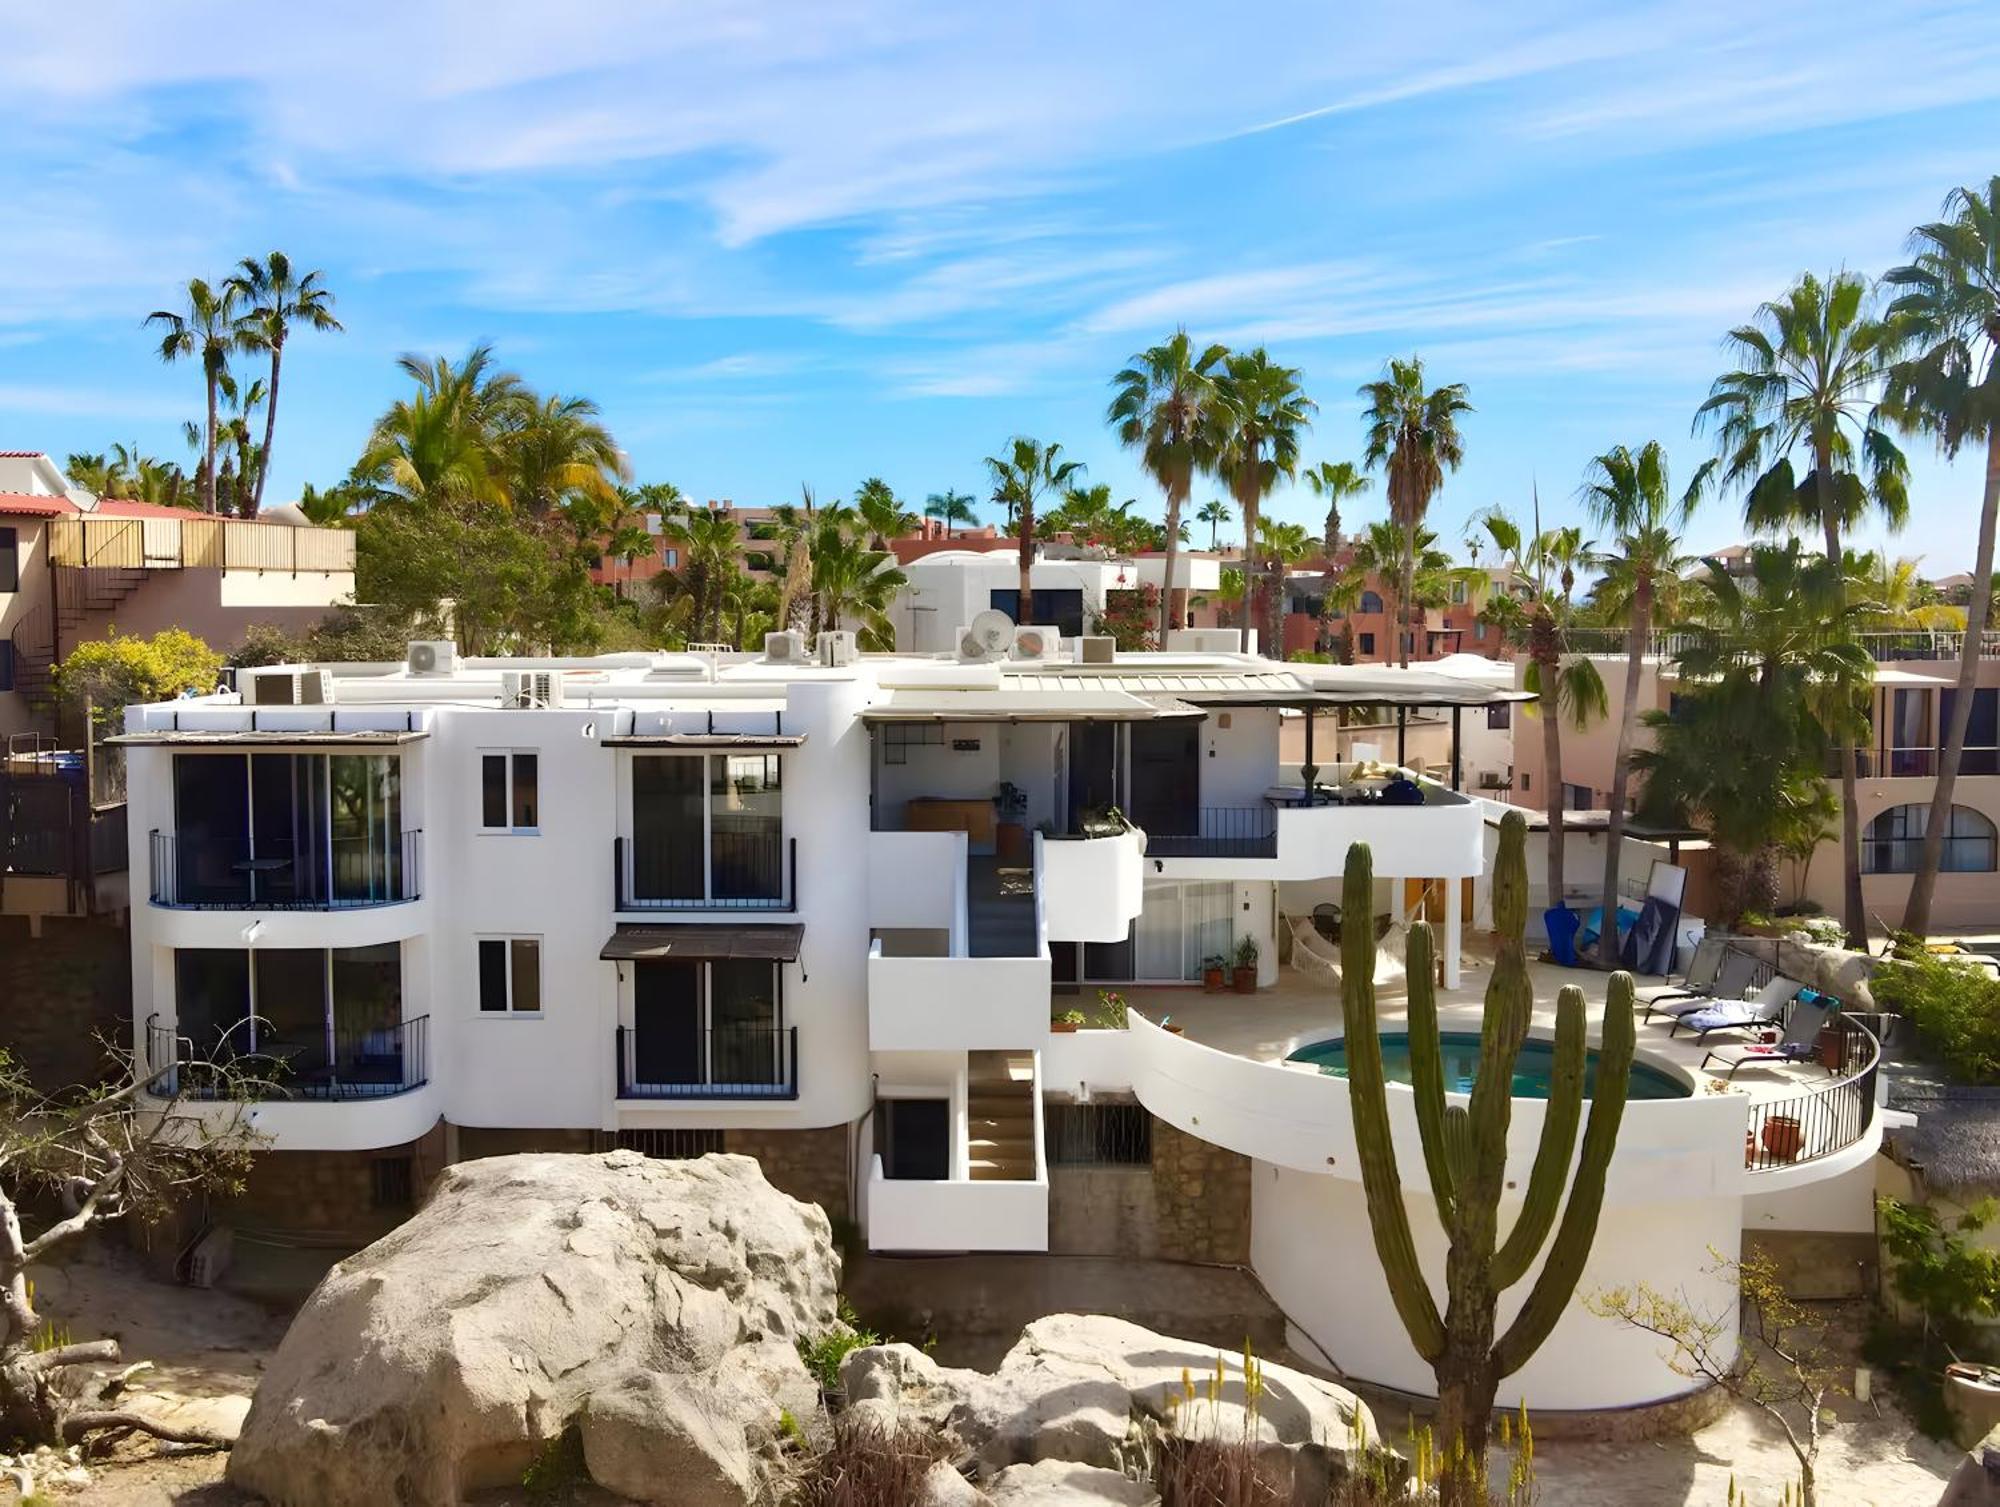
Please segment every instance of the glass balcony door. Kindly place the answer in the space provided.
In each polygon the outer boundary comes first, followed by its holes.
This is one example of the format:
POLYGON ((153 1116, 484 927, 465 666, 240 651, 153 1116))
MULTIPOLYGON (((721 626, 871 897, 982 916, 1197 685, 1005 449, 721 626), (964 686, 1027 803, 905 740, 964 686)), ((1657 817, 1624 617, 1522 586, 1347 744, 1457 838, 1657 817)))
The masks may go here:
POLYGON ((174 768, 176 832, 172 842, 173 903, 195 906, 301 908, 380 903, 405 897, 399 758, 394 756, 256 753, 177 755, 174 768))
POLYGON ((189 1043, 196 1060, 252 1058, 245 1069, 270 1084, 276 1097, 337 1098, 391 1092, 411 1084, 402 1001, 400 943, 348 949, 179 949, 175 955, 175 1033, 189 1043))
POLYGON ((747 902, 784 900, 781 758, 775 754, 638 756, 632 762, 633 808, 631 895, 637 903, 740 906, 747 902))
POLYGON ((629 1071, 631 1082, 638 1085, 747 1087, 778 1085, 782 1080, 782 1049, 775 964, 765 960, 721 959, 706 962, 650 959, 637 962, 634 973, 634 1024, 629 1071))

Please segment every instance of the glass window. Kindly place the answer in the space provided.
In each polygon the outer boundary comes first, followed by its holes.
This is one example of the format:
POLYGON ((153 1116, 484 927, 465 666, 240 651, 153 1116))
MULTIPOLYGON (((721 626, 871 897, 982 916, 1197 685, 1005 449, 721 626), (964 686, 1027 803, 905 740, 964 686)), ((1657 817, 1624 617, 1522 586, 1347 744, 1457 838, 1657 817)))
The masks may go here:
POLYGON ((1511 726, 1511 703, 1501 702, 1492 704, 1487 707, 1487 724, 1490 730, 1508 730, 1511 726))
POLYGON ((778 754, 642 756, 633 759, 633 837, 629 883, 635 900, 733 903, 782 900, 785 892, 782 803, 782 759, 778 754))
POLYGON ((507 943, 500 939, 481 939, 478 944, 479 972, 479 1008, 487 1012, 504 1012, 507 1008, 507 943))
POLYGON ((489 828, 504 828, 507 824, 508 802, 507 798, 508 760, 505 754, 487 754, 482 757, 482 826, 489 828))
POLYGON ((14 647, 11 639, 0 639, 0 692, 11 691, 15 688, 14 647))
POLYGON ((479 1009, 485 1013, 531 1014, 541 1012, 539 938, 510 938, 483 938, 478 941, 479 1009))
POLYGON ((537 830, 539 825, 538 780, 538 755, 527 752, 489 753, 482 755, 481 786, 481 826, 488 830, 525 832, 537 830))
POLYGON ((538 815, 538 755, 531 753, 517 753, 512 756, 513 772, 513 826, 518 829, 533 829, 539 826, 538 815))
POLYGON ((1361 595, 1358 610, 1363 613, 1381 613, 1384 609, 1383 600, 1379 594, 1371 590, 1365 590, 1361 595))
POLYGON ((1359 651, 1363 656, 1373 655, 1375 651, 1375 635, 1371 632, 1364 632, 1358 635, 1358 643, 1359 651))
MULTIPOLYGON (((1881 874, 1913 874, 1919 866, 1930 814, 1928 805, 1906 804, 1885 810, 1870 823, 1863 837, 1863 872, 1881 874)), ((2000 838, 1993 823, 1978 810, 1953 805, 1943 840, 1940 864, 1940 872, 1993 872, 2000 860, 2000 838)))
POLYGON ((16 528, 0 528, 0 592, 12 593, 19 589, 18 551, 18 534, 16 528))
POLYGON ((509 942, 510 963, 511 1005, 516 1012, 540 1012, 541 1006, 539 939, 515 938, 509 942))

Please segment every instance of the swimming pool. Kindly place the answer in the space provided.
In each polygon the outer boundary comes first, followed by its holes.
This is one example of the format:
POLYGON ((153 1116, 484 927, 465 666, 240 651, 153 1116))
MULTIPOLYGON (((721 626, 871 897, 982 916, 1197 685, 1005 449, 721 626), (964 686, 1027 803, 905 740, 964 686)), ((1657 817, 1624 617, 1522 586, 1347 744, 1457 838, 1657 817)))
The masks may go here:
MULTIPOLYGON (((1477 1071, 1481 1040, 1478 1032, 1448 1032, 1440 1034, 1445 1088, 1448 1092, 1469 1092, 1477 1071)), ((1523 1043, 1512 1080, 1512 1095, 1519 1098, 1547 1099, 1553 1063, 1553 1043, 1532 1038, 1523 1043)), ((1628 1101, 1692 1097, 1692 1089, 1673 1076, 1635 1061, 1628 1086, 1628 1101)), ((1347 1074, 1344 1039, 1336 1038, 1303 1046, 1289 1055, 1288 1060, 1316 1064, 1322 1072, 1343 1077, 1347 1074)), ((1389 1081, 1406 1084, 1412 1081, 1408 1034, 1400 1033, 1380 1035, 1385 1075, 1389 1081)), ((1586 1096, 1593 1091, 1598 1055, 1594 1049, 1587 1054, 1585 1088, 1586 1096)))

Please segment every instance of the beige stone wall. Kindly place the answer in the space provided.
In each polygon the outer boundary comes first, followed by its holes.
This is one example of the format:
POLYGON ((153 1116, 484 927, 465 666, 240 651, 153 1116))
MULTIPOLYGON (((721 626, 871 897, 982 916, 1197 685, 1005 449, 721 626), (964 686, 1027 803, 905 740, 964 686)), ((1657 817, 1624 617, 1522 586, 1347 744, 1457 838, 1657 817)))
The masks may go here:
POLYGON ((45 919, 40 939, 31 938, 24 917, 0 917, 0 1043, 25 1067, 36 1086, 50 1090, 116 1075, 123 1070, 102 1044, 103 1037, 125 1046, 131 1037, 131 957, 129 937, 124 926, 107 920, 45 919))
POLYGON ((818 1204, 832 1220, 850 1220, 848 1155, 850 1134, 845 1124, 811 1130, 729 1129, 724 1137, 726 1151, 751 1156, 758 1161, 768 1182, 794 1198, 818 1204))
POLYGON ((458 1126, 452 1132, 456 1142, 453 1160, 458 1161, 534 1152, 589 1153, 599 1149, 599 1132, 591 1129, 479 1127, 458 1126))
POLYGON ((1251 1159, 1208 1143, 1155 1118, 1152 1128, 1153 1175, 1159 1256, 1168 1259, 1238 1264, 1249 1261, 1251 1217, 1251 1159))
POLYGON ((361 1244, 379 1237, 406 1219, 419 1204, 442 1163, 443 1130, 441 1125, 417 1141, 370 1152, 275 1151, 256 1157, 239 1194, 217 1201, 212 1211, 215 1221, 243 1229, 278 1231, 295 1237, 361 1244), (397 1204, 378 1201, 377 1161, 409 1159, 411 1201, 397 1204))

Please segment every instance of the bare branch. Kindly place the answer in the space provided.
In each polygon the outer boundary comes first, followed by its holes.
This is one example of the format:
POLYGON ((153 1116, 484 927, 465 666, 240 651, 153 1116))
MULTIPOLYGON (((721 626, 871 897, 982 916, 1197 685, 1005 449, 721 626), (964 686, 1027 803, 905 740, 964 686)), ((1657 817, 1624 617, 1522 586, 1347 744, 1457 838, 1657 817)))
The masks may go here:
POLYGON ((65 1443, 78 1443, 91 1433, 112 1429, 135 1430, 169 1443, 203 1445, 222 1450, 232 1448, 233 1440, 202 1428, 171 1425, 128 1410, 90 1410, 71 1413, 63 1418, 62 1433, 65 1443))
POLYGON ((118 1362, 121 1358, 120 1342, 110 1339, 73 1343, 34 1353, 21 1362, 23 1368, 32 1372, 43 1372, 71 1365, 118 1362))

